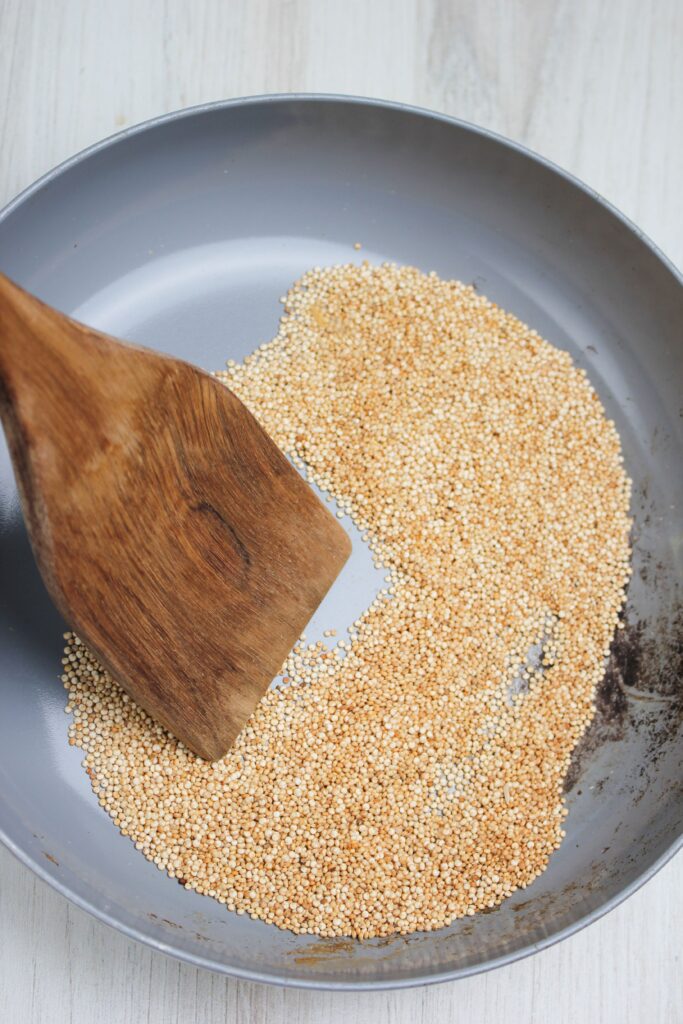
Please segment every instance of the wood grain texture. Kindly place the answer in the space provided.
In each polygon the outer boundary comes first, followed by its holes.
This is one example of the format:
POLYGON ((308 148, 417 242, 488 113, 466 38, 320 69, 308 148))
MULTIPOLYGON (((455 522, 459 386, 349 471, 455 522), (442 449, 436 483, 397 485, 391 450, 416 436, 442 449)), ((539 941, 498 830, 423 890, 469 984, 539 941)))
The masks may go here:
MULTIPOLYGON (((581 177, 632 218, 678 265, 683 265, 683 62, 683 5, 677 0, 477 0, 229 0, 120 1, 105 6, 84 0, 0 0, 0 201, 6 200, 60 160, 95 140, 149 116, 192 103, 268 91, 309 90, 373 95, 434 107, 511 136, 581 177)), ((126 940, 67 904, 0 849, 0 1020, 84 1024, 171 1024, 193 1022, 430 1024, 434 1021, 519 1024, 642 1024, 683 1023, 681 936, 683 932, 683 857, 679 857, 615 912, 571 939, 516 965, 458 983, 395 993, 354 995, 301 992, 238 983, 181 965, 126 940)))
POLYGON ((136 345, 124 344, 74 321, 38 301, 0 274, 0 409, 22 497, 24 516, 43 580, 62 615, 140 706, 198 755, 213 761, 223 756, 245 724, 351 552, 347 534, 239 399, 209 374, 185 362, 136 345))

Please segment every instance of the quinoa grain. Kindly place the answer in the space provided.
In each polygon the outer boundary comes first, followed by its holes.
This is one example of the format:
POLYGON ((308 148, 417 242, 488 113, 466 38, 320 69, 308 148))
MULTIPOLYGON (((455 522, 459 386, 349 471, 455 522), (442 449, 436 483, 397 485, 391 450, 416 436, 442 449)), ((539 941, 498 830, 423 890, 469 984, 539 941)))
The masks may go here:
POLYGON ((85 751, 84 765, 100 804, 144 855, 183 884, 236 910, 300 933, 366 937, 433 929, 498 903, 539 876, 564 835, 562 784, 573 749, 592 718, 594 689, 600 680, 629 577, 629 494, 618 436, 585 375, 568 356, 469 287, 409 268, 364 264, 311 270, 287 294, 279 334, 245 361, 217 374, 251 409, 271 435, 360 528, 389 584, 334 649, 300 640, 283 668, 287 683, 268 692, 227 756, 213 765, 198 759, 134 705, 75 635, 67 633, 62 675, 73 717, 68 740, 85 751))

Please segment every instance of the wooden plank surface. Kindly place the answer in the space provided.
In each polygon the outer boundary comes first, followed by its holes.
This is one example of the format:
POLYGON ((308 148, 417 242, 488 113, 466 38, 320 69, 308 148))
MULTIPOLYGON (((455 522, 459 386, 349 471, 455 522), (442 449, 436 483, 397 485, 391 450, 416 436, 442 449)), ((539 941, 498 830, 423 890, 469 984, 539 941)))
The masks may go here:
MULTIPOLYGON (((374 95, 437 108, 511 136, 577 174, 629 215, 679 266, 683 264, 683 4, 676 0, 403 0, 121 0, 107 5, 89 0, 0 0, 0 204, 45 171, 86 145, 137 121, 178 107, 224 97, 276 91, 322 91, 374 95)), ((131 942, 69 905, 0 848, 0 1021, 86 1024, 216 1022, 425 1024, 432 1021, 527 1022, 683 1022, 683 857, 678 857, 636 895, 603 920, 564 943, 516 965, 456 984, 370 995, 312 993, 240 983, 184 966, 131 942)))

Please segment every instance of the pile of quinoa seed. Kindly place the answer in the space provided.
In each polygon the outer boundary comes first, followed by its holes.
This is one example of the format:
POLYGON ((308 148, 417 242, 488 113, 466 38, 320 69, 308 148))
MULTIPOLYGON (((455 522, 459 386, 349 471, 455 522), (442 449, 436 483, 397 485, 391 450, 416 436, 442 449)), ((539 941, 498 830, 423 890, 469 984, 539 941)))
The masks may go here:
POLYGON ((140 851, 172 877, 236 910, 301 934, 368 937, 440 928, 456 918, 493 906, 540 875, 563 836, 562 782, 574 747, 592 718, 595 685, 600 681, 629 576, 629 492, 617 434, 587 379, 568 356, 469 287, 409 267, 361 265, 312 270, 286 295, 279 334, 245 361, 217 375, 248 405, 274 439, 361 528, 389 582, 341 642, 299 643, 284 666, 285 683, 267 693, 229 755, 214 765, 200 760, 151 721, 106 674, 76 637, 68 634, 63 675, 73 716, 69 741, 85 750, 85 767, 101 805, 140 851))

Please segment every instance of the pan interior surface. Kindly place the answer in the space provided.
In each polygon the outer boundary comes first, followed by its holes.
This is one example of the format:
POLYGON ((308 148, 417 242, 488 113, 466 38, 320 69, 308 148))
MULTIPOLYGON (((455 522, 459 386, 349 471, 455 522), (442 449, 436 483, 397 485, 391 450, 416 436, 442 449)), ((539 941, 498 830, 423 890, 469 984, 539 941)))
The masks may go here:
MULTIPOLYGON (((577 183, 516 147, 457 122, 401 107, 347 99, 286 97, 221 104, 161 119, 95 148, 36 185, 0 215, 0 269, 46 301, 100 329, 218 369, 274 335, 281 310, 279 298, 302 272, 317 264, 391 260, 464 280, 536 329, 583 367, 617 425, 634 489, 634 573, 628 594, 627 627, 612 652, 593 723, 576 752, 567 782, 567 837, 542 877, 491 912, 458 921, 438 932, 362 942, 299 937, 235 914, 169 880, 122 838, 91 792, 78 749, 68 746, 65 693, 58 679, 64 624, 49 601, 31 557, 4 440, 0 441, 0 830, 11 849, 70 898, 130 935, 192 962, 246 977, 312 986, 381 988, 460 976, 530 953, 598 916, 650 875, 680 842, 683 831, 683 594, 683 411, 680 407, 683 376, 683 287, 674 270, 632 227, 577 183)), ((325 606, 326 625, 345 630, 382 585, 362 544, 354 543, 354 561, 325 606)))

